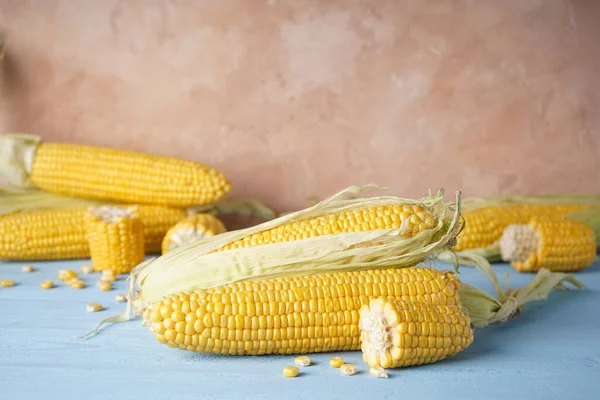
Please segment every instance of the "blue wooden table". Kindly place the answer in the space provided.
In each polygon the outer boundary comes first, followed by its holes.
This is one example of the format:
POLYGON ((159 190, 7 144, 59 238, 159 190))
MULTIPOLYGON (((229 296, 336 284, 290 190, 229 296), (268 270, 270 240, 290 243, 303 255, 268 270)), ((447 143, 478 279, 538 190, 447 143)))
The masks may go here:
MULTIPOLYGON (((56 280, 60 268, 79 269, 87 260, 35 263, 37 272, 21 273, 21 263, 0 263, 0 279, 12 278, 18 286, 0 289, 0 399, 214 399, 420 399, 600 399, 600 265, 596 264, 577 275, 587 287, 586 291, 554 292, 548 301, 533 303, 517 318, 502 326, 490 327, 476 331, 474 344, 456 357, 431 365, 391 371, 389 380, 376 380, 369 376, 359 352, 339 353, 346 361, 358 364, 361 373, 354 376, 341 376, 338 370, 327 366, 332 354, 312 354, 315 365, 301 369, 302 374, 296 379, 284 378, 280 372, 283 366, 292 364, 293 358, 280 356, 234 357, 204 355, 171 349, 158 343, 138 320, 108 327, 100 334, 86 340, 76 338, 94 327, 101 318, 122 312, 124 304, 115 302, 115 294, 124 292, 125 281, 115 282, 115 290, 103 293, 95 287, 99 274, 83 276, 90 287, 78 290, 62 285, 50 290, 40 290, 39 283, 46 279, 56 280), (100 301, 106 308, 105 312, 86 313, 86 304, 100 301)), ((462 271, 461 280, 491 291, 491 287, 476 270, 466 267, 462 271)), ((514 272, 508 265, 498 265, 497 269, 501 277, 506 270, 511 272, 511 286, 524 286, 533 276, 514 272)))

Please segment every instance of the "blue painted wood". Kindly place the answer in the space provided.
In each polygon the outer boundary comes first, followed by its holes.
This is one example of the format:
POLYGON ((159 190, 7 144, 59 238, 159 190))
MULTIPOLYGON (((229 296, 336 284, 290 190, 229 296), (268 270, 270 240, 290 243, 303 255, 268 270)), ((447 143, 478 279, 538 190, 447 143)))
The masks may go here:
MULTIPOLYGON (((100 319, 121 312, 124 306, 114 301, 115 293, 124 292, 125 281, 116 282, 117 291, 101 292, 95 286, 98 274, 83 277, 90 284, 87 289, 75 290, 63 285, 51 290, 40 290, 39 283, 46 279, 56 280, 60 268, 78 269, 87 260, 35 263, 37 271, 29 274, 21 272, 21 263, 0 263, 0 278, 12 278, 19 284, 14 288, 0 288, 0 399, 268 399, 453 399, 600 399, 600 263, 577 275, 589 288, 583 292, 560 292, 552 294, 549 301, 533 303, 517 318, 502 326, 490 327, 476 331, 475 341, 468 349, 455 357, 432 365, 391 371, 389 380, 376 380, 368 376, 359 352, 338 353, 348 362, 357 363, 361 372, 355 376, 341 376, 338 370, 327 366, 332 354, 312 354, 315 365, 301 370, 301 376, 295 379, 283 378, 281 368, 292 363, 292 357, 273 356, 251 357, 233 357, 202 355, 171 349, 157 343, 152 335, 136 321, 108 327, 91 339, 82 340, 75 337, 93 328, 100 319), (85 307, 88 302, 101 302, 107 310, 99 313, 87 313, 85 307)), ((509 270, 511 286, 524 286, 533 276, 528 274, 518 274, 505 264, 496 267, 501 276, 509 270)), ((491 291, 490 287, 476 270, 465 267, 462 271, 461 280, 491 291)))

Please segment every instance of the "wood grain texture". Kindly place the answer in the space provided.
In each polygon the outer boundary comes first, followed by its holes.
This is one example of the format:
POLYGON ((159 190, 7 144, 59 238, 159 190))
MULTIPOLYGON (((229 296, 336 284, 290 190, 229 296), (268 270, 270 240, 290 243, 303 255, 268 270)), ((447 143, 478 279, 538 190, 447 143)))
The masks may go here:
MULTIPOLYGON (((18 263, 0 263, 0 278, 13 278, 19 286, 0 290, 0 399, 154 399, 258 399, 358 399, 492 399, 591 399, 600 397, 600 358, 598 305, 600 301, 600 263, 577 275, 588 287, 587 291, 553 293, 548 301, 529 305, 518 318, 505 325, 476 331, 474 344, 455 357, 432 365, 390 371, 390 380, 376 380, 368 376, 359 352, 335 353, 359 366, 359 375, 348 377, 327 366, 332 354, 311 355, 316 365, 301 369, 302 375, 295 379, 283 378, 280 370, 293 362, 293 357, 276 356, 246 357, 211 356, 170 349, 157 343, 152 335, 136 321, 109 327, 100 334, 84 341, 75 337, 90 329, 102 318, 120 312, 123 306, 114 302, 114 295, 124 289, 124 281, 115 282, 117 290, 102 293, 94 285, 98 275, 83 278, 92 284, 87 289, 77 290, 62 286, 45 292, 37 286, 43 279, 55 279, 60 268, 79 268, 81 261, 36 263, 38 271, 30 274, 22 273, 18 263), (99 301, 108 308, 102 313, 86 313, 85 304, 99 301)), ((511 285, 520 286, 532 279, 530 274, 517 274, 509 266, 497 266, 500 277, 507 271, 511 271, 511 285)), ((464 267, 461 280, 491 290, 476 270, 464 267)))

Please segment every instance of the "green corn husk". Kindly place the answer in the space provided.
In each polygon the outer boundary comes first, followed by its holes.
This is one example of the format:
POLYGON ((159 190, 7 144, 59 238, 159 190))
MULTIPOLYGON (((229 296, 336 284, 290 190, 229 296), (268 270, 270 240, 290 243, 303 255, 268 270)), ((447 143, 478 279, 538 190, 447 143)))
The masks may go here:
POLYGON ((91 206, 96 206, 109 203, 101 201, 62 196, 35 189, 30 189, 0 188, 0 216, 16 212, 28 210, 50 210, 84 208, 91 206))

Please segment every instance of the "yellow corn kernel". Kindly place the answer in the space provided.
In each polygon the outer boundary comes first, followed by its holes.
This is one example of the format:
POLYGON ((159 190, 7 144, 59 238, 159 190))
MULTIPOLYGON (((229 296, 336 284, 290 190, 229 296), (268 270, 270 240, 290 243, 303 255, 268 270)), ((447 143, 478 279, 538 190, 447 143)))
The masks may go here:
POLYGON ((181 246, 204 238, 213 236, 221 233, 226 232, 226 228, 218 218, 211 214, 196 214, 186 218, 174 225, 166 234, 162 243, 162 254, 181 246))
POLYGON ((77 278, 78 276, 76 272, 70 269, 61 269, 59 272, 58 277, 60 281, 66 282, 74 278, 77 278))
POLYGON ((77 279, 70 281, 70 286, 75 289, 81 289, 86 287, 86 285, 84 281, 77 279))
POLYGON ((92 266, 85 264, 87 265, 82 265, 80 269, 82 273, 86 274, 90 274, 94 272, 94 268, 92 266))
POLYGON ((3 287, 10 287, 15 286, 15 281, 11 279, 5 279, 0 281, 0 286, 3 287))
POLYGON ((318 352, 349 351, 360 349, 359 311, 361 306, 382 295, 405 298, 415 301, 426 298, 438 304, 459 304, 458 293, 459 284, 452 273, 434 269, 420 268, 396 268, 332 273, 289 277, 249 282, 240 282, 214 288, 171 294, 149 305, 148 312, 143 312, 144 324, 153 328, 156 335, 163 335, 170 342, 168 331, 181 335, 183 342, 192 340, 193 335, 200 335, 205 339, 187 350, 210 353, 248 355, 277 354, 304 354, 318 352), (217 347, 225 339, 230 347, 217 347), (408 284, 413 285, 409 293, 408 284))
POLYGON ((340 366, 340 372, 344 375, 352 375, 356 374, 357 370, 356 365, 354 364, 344 364, 340 366))
POLYGON ((111 282, 113 282, 117 280, 117 276, 114 271, 110 270, 104 270, 102 271, 101 280, 111 282))
POLYGON ((89 312, 98 312, 103 310, 103 306, 99 303, 90 303, 86 306, 86 310, 89 312))
POLYGON ((329 364, 331 367, 336 368, 340 368, 344 363, 344 362, 343 358, 339 357, 334 357, 330 359, 329 364))
POLYGON ((103 291, 108 291, 112 290, 112 286, 111 282, 102 280, 99 280, 97 284, 98 288, 103 291))
POLYGON ((375 366, 377 367, 371 367, 369 370, 369 374, 371 377, 378 378, 382 378, 387 379, 388 375, 385 369, 379 366, 375 366))
POLYGON ((470 319, 459 306, 446 306, 407 301, 391 297, 381 297, 360 308, 361 347, 363 354, 363 358, 370 367, 394 368, 432 363, 454 355, 466 348, 472 343, 473 335, 470 319), (432 323, 436 323, 436 332, 425 333, 432 323))
POLYGON ((30 273, 35 271, 35 267, 34 269, 33 265, 27 264, 22 267, 22 272, 30 273))
POLYGON ((143 224, 137 207, 122 207, 104 206, 100 207, 90 208, 85 220, 86 231, 88 235, 92 263, 95 270, 109 270, 117 274, 130 272, 134 267, 143 261, 145 255, 144 247, 143 224))
POLYGON ((297 367, 291 366, 287 366, 283 368, 283 375, 287 377, 297 377, 299 374, 299 370, 297 367))
POLYGON ((127 301, 127 297, 126 294, 120 293, 115 296, 115 301, 120 303, 125 302, 127 301))
POLYGON ((595 233, 591 226, 577 221, 559 218, 547 217, 535 217, 527 224, 510 225, 505 230, 500 241, 502 258, 507 261, 511 261, 511 265, 520 272, 535 272, 542 268, 554 271, 574 272, 589 267, 596 260, 596 242, 595 233))
POLYGON ((305 367, 310 365, 311 364, 311 360, 310 357, 306 356, 299 356, 294 359, 294 364, 300 366, 305 367))
POLYGON ((45 280, 40 283, 40 287, 43 289, 50 289, 54 287, 54 282, 50 280, 45 280))

